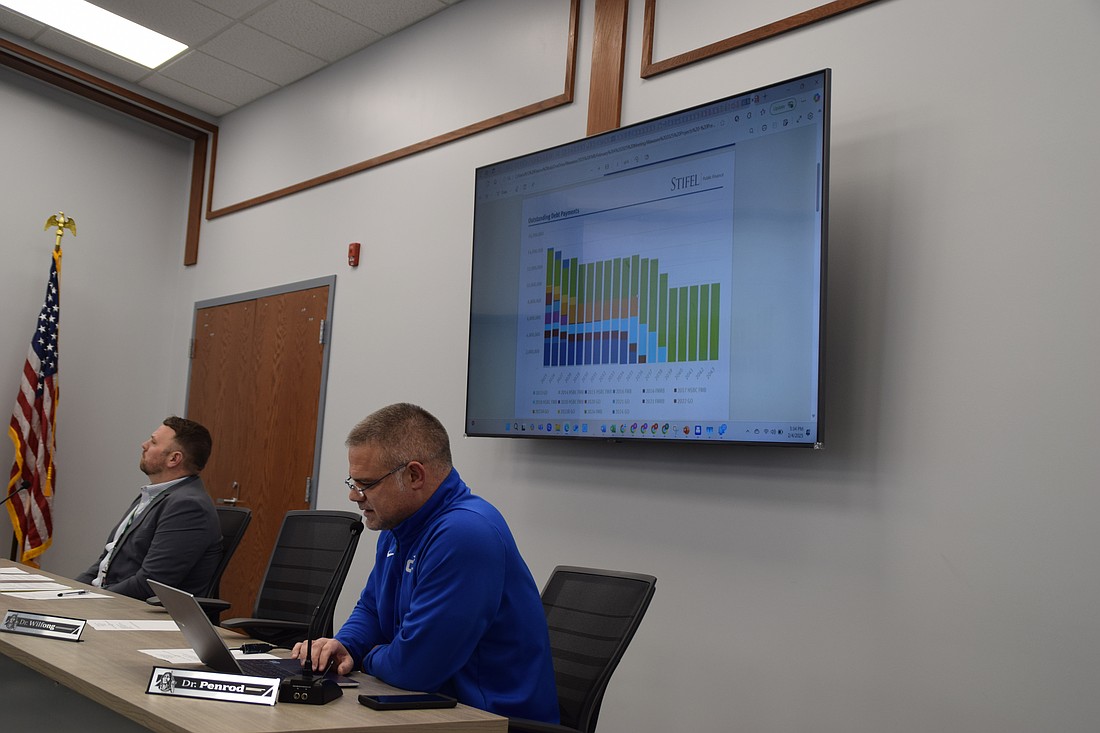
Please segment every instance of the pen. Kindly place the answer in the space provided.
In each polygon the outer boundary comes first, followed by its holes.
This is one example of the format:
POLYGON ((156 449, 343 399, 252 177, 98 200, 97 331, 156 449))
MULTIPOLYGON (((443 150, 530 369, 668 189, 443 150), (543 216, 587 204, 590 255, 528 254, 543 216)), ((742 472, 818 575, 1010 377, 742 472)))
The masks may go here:
POLYGON ((76 590, 74 591, 59 592, 56 596, 61 597, 71 595, 80 595, 85 594, 89 591, 83 590, 76 590))

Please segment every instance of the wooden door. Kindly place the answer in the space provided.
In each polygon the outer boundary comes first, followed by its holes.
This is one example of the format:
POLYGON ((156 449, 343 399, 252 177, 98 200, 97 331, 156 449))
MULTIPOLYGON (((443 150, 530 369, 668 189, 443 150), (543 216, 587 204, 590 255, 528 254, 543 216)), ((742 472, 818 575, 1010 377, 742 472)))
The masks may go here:
POLYGON ((221 581, 221 597, 233 604, 222 618, 249 617, 282 520, 288 510, 311 508, 310 483, 314 467, 324 357, 323 324, 327 317, 328 285, 197 309, 187 415, 210 429, 214 450, 201 476, 215 502, 251 508, 254 518, 221 581))

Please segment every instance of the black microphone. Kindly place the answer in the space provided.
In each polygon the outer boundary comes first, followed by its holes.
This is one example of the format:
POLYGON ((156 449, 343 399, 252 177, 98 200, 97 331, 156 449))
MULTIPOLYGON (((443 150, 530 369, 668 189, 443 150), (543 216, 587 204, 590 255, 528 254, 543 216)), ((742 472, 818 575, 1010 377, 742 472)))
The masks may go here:
POLYGON ((10 501, 21 492, 28 490, 33 486, 29 481, 24 480, 21 486, 8 494, 0 503, 2 505, 10 501))
POLYGON ((319 705, 323 705, 342 696, 343 692, 336 682, 325 677, 323 672, 316 676, 312 666, 312 639, 315 634, 316 621, 320 610, 319 604, 311 617, 307 632, 307 644, 306 657, 300 674, 286 678, 281 683, 277 702, 319 705))
POLYGON ((303 664, 302 671, 302 676, 306 678, 312 678, 314 672, 312 666, 312 633, 310 633, 307 639, 307 650, 306 657, 303 664))

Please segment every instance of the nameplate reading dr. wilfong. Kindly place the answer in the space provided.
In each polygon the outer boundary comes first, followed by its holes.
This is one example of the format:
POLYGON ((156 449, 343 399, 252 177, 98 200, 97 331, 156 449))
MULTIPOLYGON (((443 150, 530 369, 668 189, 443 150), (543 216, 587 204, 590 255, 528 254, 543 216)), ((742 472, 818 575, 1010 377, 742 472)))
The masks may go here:
POLYGON ((8 610, 0 626, 0 631, 20 634, 75 641, 79 641, 86 624, 85 620, 20 611, 8 610))

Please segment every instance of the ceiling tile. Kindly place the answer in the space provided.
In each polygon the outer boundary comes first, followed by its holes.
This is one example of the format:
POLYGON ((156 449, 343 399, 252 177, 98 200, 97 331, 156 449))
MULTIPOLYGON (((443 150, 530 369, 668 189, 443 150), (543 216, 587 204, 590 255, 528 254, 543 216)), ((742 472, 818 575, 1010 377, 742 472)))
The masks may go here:
POLYGON ((240 20, 253 12, 259 7, 271 1, 269 0, 195 0, 198 2, 222 14, 240 20))
POLYGON ((217 98, 157 73, 151 75, 141 82, 140 86, 165 97, 187 105, 194 109, 216 117, 220 117, 234 110, 238 105, 217 98))
POLYGON ((161 69, 163 76, 204 92, 238 106, 245 104, 277 89, 278 85, 199 51, 190 51, 161 69))
POLYGON ((246 24, 302 50, 331 62, 338 60, 381 38, 380 34, 315 4, 301 0, 277 0, 245 20, 246 24))
POLYGON ((316 71, 326 65, 323 60, 299 50, 248 26, 237 24, 199 48, 203 52, 279 85, 285 85, 316 71))
POLYGON ((407 0, 395 3, 391 0, 313 0, 319 5, 337 13, 384 35, 398 31, 448 7, 439 0, 407 0))

